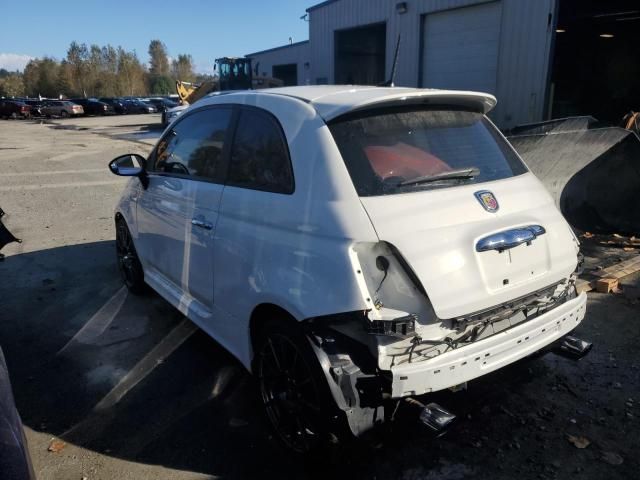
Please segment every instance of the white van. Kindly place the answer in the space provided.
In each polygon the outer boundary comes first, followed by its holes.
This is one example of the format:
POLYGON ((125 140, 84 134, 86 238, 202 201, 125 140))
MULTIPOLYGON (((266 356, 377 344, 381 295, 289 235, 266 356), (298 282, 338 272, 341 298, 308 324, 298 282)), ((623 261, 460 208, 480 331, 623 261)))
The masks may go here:
MULTIPOLYGON (((548 193, 485 114, 496 105, 495 97, 482 93, 401 88, 310 86, 219 94, 190 107, 169 126, 147 160, 134 154, 116 158, 109 166, 113 173, 132 177, 115 212, 118 261, 128 288, 137 294, 150 286, 238 358, 259 379, 264 405, 278 435, 294 451, 305 452, 346 425, 357 436, 388 419, 400 400, 455 387, 537 352, 564 338, 585 316, 586 294, 576 295, 575 283, 579 243, 548 193)), ((434 404, 422 411, 423 420, 437 428, 451 418, 434 404)))

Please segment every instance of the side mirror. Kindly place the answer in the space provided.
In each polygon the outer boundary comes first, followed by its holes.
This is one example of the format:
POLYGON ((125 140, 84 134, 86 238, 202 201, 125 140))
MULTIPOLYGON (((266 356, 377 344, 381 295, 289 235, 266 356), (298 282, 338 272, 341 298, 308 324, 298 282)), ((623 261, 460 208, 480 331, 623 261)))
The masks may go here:
POLYGON ((143 157, 137 154, 127 154, 114 158, 109 164, 109 168, 112 173, 119 176, 140 176, 145 173, 146 161, 143 157))

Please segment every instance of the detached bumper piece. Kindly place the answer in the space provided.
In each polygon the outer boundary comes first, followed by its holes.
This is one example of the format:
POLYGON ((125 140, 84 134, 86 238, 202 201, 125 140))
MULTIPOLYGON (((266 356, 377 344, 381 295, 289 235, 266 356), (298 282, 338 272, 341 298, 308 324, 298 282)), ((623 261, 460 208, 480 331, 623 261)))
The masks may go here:
POLYGON ((441 436, 456 418, 456 415, 448 411, 443 407, 435 403, 430 403, 426 405, 416 399, 408 397, 405 402, 421 410, 418 418, 420 423, 424 425, 434 432, 437 436, 441 436))
POLYGON ((585 341, 573 336, 567 335, 558 340, 551 350, 555 354, 574 360, 579 360, 585 356, 591 351, 593 344, 590 342, 585 341))
POLYGON ((371 430, 376 426, 385 422, 385 398, 390 390, 389 379, 385 380, 380 374, 373 358, 365 346, 346 337, 337 332, 318 328, 312 330, 307 337, 312 348, 323 370, 331 393, 339 410, 343 412, 353 435, 360 436, 371 430))

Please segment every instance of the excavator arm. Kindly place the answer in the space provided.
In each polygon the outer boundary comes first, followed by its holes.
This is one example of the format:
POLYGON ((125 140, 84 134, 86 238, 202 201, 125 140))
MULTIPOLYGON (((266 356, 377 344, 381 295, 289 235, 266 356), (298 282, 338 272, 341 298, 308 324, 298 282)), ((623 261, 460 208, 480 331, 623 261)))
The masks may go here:
POLYGON ((182 105, 192 104, 209 93, 219 90, 219 82, 216 80, 208 80, 199 84, 185 82, 178 80, 176 83, 176 91, 180 99, 182 105))

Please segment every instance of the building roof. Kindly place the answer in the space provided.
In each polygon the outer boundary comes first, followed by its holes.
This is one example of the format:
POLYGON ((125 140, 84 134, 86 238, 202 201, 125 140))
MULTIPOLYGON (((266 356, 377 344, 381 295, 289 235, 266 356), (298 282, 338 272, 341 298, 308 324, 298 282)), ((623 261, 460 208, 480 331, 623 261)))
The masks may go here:
POLYGON ((327 0, 325 1, 320 3, 312 6, 306 9, 306 12, 310 12, 314 10, 316 10, 330 4, 337 2, 339 0, 327 0))
POLYGON ((379 106, 421 104, 458 106, 487 113, 496 105, 497 101, 491 94, 465 91, 388 87, 357 86, 341 85, 327 85, 325 86, 306 86, 288 87, 236 92, 224 96, 223 102, 233 103, 233 97, 240 96, 246 97, 254 95, 281 95, 295 98, 309 104, 327 121, 350 112, 379 106))
POLYGON ((282 49, 290 48, 303 45, 304 44, 308 44, 310 40, 304 40, 306 41, 302 41, 284 45, 264 50, 247 54, 246 53, 245 57, 249 57, 266 53, 279 50, 282 49))

